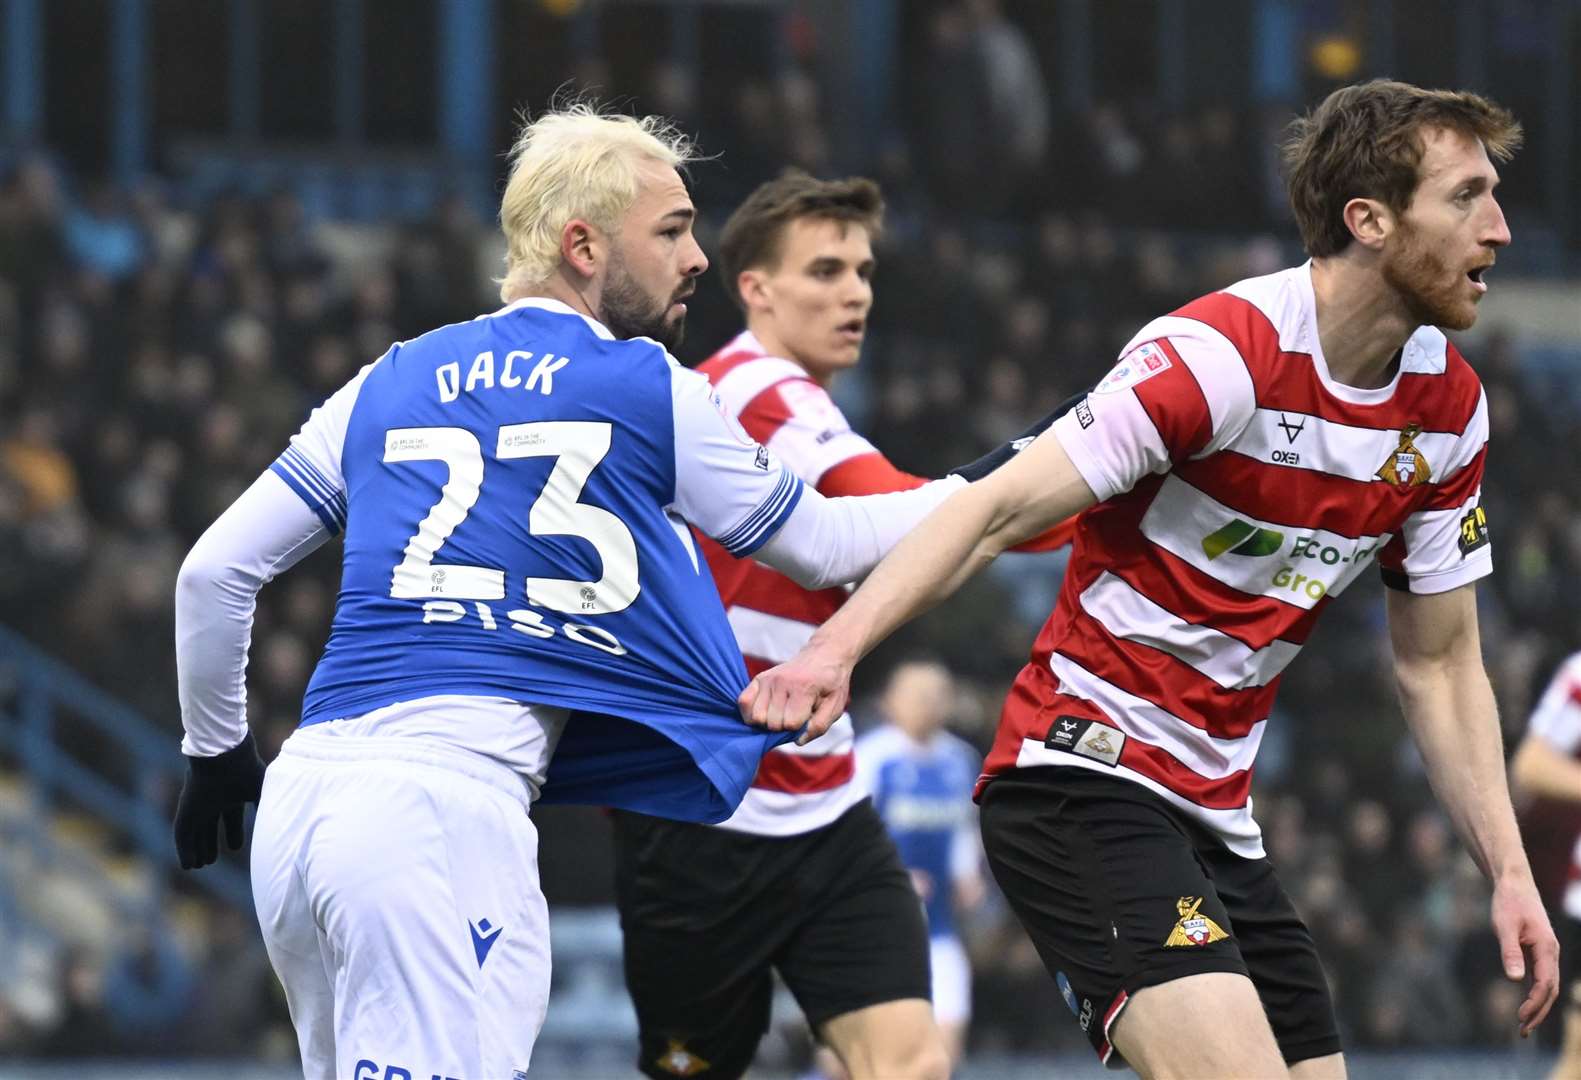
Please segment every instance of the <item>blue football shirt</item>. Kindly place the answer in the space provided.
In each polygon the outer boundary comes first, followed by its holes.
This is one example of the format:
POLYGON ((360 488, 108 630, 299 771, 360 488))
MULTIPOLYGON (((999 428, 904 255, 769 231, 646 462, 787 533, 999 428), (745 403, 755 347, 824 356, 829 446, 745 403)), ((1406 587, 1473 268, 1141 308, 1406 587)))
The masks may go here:
POLYGON ((978 857, 972 791, 978 772, 977 754, 966 742, 947 732, 938 732, 925 744, 919 744, 895 727, 885 726, 859 738, 855 748, 859 783, 871 797, 907 869, 924 875, 929 884, 924 901, 931 937, 954 935, 953 885, 960 876, 976 873, 978 857))
POLYGON ((394 346, 316 410, 272 468, 333 531, 345 530, 342 580, 329 641, 306 692, 302 726, 362 715, 391 704, 437 695, 474 695, 571 709, 548 771, 542 800, 610 805, 687 820, 720 821, 740 802, 764 751, 790 737, 745 726, 735 706, 747 676, 705 561, 694 547, 689 522, 741 557, 752 553, 782 525, 801 496, 802 483, 722 413, 704 377, 685 370, 653 340, 615 340, 604 327, 554 300, 530 299, 394 346))

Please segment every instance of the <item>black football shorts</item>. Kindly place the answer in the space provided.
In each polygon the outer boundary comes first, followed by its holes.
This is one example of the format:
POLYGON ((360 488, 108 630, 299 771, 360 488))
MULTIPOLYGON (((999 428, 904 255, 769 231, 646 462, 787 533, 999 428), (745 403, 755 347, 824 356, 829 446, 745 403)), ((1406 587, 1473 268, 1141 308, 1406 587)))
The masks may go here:
POLYGON ((1232 972, 1249 976, 1256 987, 1285 1060, 1290 1063, 1340 1052, 1341 1047, 1327 982, 1310 935, 1282 889, 1268 860, 1237 857, 1212 835, 1140 784, 1078 768, 1053 766, 1014 770, 989 782, 981 801, 981 828, 991 869, 1084 1032, 1104 1062, 1119 1064, 1107 1034, 1130 996, 1147 987, 1205 972, 1232 972))
POLYGON ((680 1076, 724 1080, 744 1075, 769 1024, 775 969, 815 1028, 836 1016, 889 1001, 930 997, 928 935, 922 904, 871 802, 864 799, 828 826, 790 837, 766 837, 622 812, 615 812, 616 892, 624 938, 625 977, 639 1021, 639 1070, 657 1080, 680 1076))

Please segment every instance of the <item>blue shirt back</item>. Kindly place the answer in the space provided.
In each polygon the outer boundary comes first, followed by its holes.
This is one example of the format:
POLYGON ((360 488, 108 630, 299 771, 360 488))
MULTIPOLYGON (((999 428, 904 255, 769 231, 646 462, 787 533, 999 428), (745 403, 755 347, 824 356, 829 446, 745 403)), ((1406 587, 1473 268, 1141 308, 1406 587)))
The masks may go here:
POLYGON ((789 737, 746 727, 735 706, 747 675, 705 562, 696 555, 687 520, 747 554, 777 530, 800 496, 800 483, 729 423, 712 404, 705 380, 682 368, 654 341, 612 339, 603 327, 552 301, 524 301, 491 316, 439 329, 395 347, 317 411, 273 468, 334 528, 345 527, 343 576, 329 643, 306 692, 303 726, 357 716, 394 703, 435 695, 495 697, 573 710, 549 767, 544 801, 606 804, 688 820, 721 821, 740 801, 764 751, 789 737))

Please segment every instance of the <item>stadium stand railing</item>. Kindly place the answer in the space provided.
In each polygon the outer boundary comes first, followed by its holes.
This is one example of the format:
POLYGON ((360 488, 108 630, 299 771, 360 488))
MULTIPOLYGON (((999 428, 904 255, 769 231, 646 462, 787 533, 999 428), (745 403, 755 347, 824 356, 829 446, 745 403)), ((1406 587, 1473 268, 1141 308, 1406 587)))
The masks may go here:
MULTIPOLYGON (((123 908, 159 904, 169 868, 174 858, 166 807, 154 793, 173 791, 180 785, 182 763, 170 735, 10 629, 0 625, 0 781, 10 789, 10 799, 0 800, 0 815, 8 840, 7 859, 28 858, 30 866, 97 881, 123 908), (114 773, 131 778, 130 790, 110 774, 114 773), (92 735, 93 747, 81 746, 80 734, 92 735), (118 855, 143 864, 128 869, 118 855)), ((246 871, 223 862, 191 877, 194 884, 226 903, 251 911, 250 887, 246 871)))

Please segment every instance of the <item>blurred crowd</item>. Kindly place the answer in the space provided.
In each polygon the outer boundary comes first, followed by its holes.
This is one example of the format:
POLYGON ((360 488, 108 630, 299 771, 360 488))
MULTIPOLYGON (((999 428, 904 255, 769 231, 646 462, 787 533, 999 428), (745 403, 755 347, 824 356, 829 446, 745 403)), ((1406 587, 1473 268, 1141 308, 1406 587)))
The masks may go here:
MULTIPOLYGON (((455 197, 419 219, 360 229, 310 218, 290 190, 188 203, 172 181, 116 189, 67 176, 45 153, 24 153, 0 169, 0 606, 5 622, 162 726, 177 754, 172 597, 176 570, 193 539, 277 455, 310 409, 396 340, 495 308, 498 246, 492 225, 455 197)), ((876 155, 889 206, 865 364, 835 391, 856 422, 901 468, 932 475, 972 458, 1101 375, 1137 327, 1200 293, 1300 258, 1278 212, 1260 120, 1220 107, 1148 122, 1111 103, 1072 117, 995 108, 1041 78, 1013 33, 964 7, 929 27, 935 60, 955 66, 980 108, 940 99, 876 155), (976 155, 940 151, 950 133, 983 146, 976 155)), ((1331 613, 1289 675, 1260 759, 1256 800, 1271 856, 1327 959, 1350 1046, 1502 1044, 1513 1036, 1516 989, 1502 979, 1487 921, 1487 889, 1437 810, 1397 712, 1377 582, 1365 579, 1331 613)), ((1509 735, 1515 735, 1552 663, 1581 640, 1574 588, 1581 570, 1581 473, 1551 466, 1581 454, 1572 403, 1541 393, 1523 369, 1520 338, 1497 331, 1471 353, 1488 390, 1493 440, 1484 498, 1498 550, 1496 576, 1481 589, 1485 648, 1509 735)), ((58 999, 50 1029, 27 1028, 0 1003, 0 1049, 72 1052, 183 1048, 167 1032, 215 1032, 205 1052, 291 1052, 282 1005, 247 917, 194 898, 207 930, 194 955, 139 935, 122 957, 68 956, 42 979, 58 999)), ((879 655, 857 690, 872 689, 888 658, 919 648, 944 657, 963 680, 956 729, 986 750, 1001 697, 1054 598, 1061 559, 1014 557, 879 655)), ((816 80, 794 73, 740 85, 727 114, 700 121, 705 149, 722 155, 695 170, 704 250, 737 198, 790 163, 827 174, 836 158, 816 80)), ((249 716, 266 760, 292 729, 335 602, 339 551, 333 543, 261 594, 249 670, 249 716)), ((1004 907, 991 898, 965 921, 977 972, 974 1051, 1076 1050, 1082 1041, 1031 948, 1004 907)), ((681 358, 696 363, 739 328, 718 281, 699 291, 681 358)), ((608 902, 604 884, 575 860, 557 860, 546 828, 544 882, 551 901, 608 902)), ((661 67, 646 107, 688 115, 688 80, 661 67)), ((121 765, 107 750, 96 764, 112 776, 121 765)), ((583 816, 565 827, 597 832, 600 823, 583 816)))

